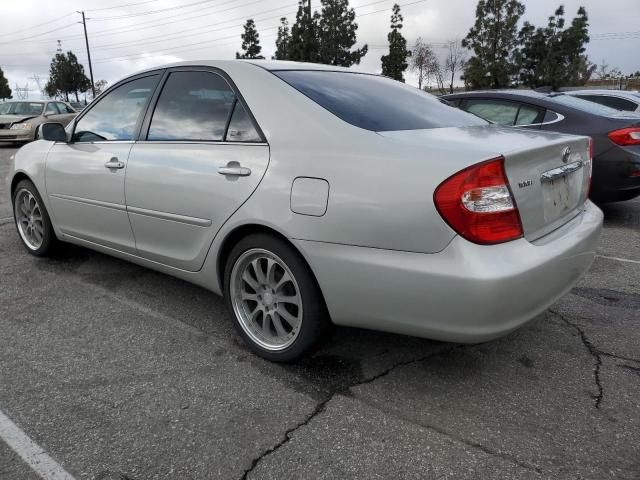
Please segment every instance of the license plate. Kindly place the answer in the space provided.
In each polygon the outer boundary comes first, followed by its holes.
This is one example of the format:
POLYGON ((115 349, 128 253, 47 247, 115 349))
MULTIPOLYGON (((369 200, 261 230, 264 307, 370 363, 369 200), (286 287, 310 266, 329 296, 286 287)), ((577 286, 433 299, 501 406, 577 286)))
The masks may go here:
POLYGON ((544 216, 546 222, 551 222, 565 215, 576 208, 580 202, 583 177, 581 169, 561 176, 557 176, 542 183, 542 191, 544 203, 544 216))

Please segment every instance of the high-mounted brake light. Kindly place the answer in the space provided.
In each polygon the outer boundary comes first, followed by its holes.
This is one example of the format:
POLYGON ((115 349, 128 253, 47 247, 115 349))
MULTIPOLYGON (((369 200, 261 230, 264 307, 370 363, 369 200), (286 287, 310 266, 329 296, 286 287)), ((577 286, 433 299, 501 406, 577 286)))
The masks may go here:
POLYGON ((434 194, 434 202, 441 216, 459 235, 472 242, 484 245, 502 243, 522 237, 523 231, 520 217, 505 174, 503 156, 471 166, 453 175, 439 185, 434 194))
POLYGON ((640 127, 631 127, 629 128, 625 128, 613 131, 608 134, 608 137, 615 143, 622 146, 640 145, 640 127))

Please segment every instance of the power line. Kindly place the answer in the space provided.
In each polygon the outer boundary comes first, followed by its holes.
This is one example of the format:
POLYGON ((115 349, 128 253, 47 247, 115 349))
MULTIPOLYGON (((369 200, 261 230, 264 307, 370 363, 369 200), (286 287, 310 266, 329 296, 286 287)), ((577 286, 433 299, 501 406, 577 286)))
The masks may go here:
POLYGON ((48 31, 21 38, 15 38, 9 41, 4 41, 0 42, 0 44, 7 44, 29 39, 44 35, 65 29, 76 24, 75 22, 68 24, 48 31))
POLYGON ((0 37, 8 36, 12 36, 18 33, 26 31, 31 31, 36 28, 41 26, 48 25, 52 23, 54 23, 62 19, 69 17, 73 13, 69 13, 60 17, 38 24, 34 25, 30 27, 18 30, 12 31, 14 32, 4 33, 0 34, 0 37))
POLYGON ((95 17, 91 19, 94 21, 102 21, 143 16, 151 15, 168 11, 178 10, 211 2, 216 0, 202 0, 188 4, 171 7, 155 10, 143 12, 133 13, 128 14, 105 17, 95 17))
POLYGON ((153 3, 159 1, 157 0, 147 0, 142 2, 132 3, 120 5, 108 7, 103 7, 94 9, 90 9, 86 11, 92 12, 108 10, 127 7, 131 6, 135 6, 145 4, 153 3))

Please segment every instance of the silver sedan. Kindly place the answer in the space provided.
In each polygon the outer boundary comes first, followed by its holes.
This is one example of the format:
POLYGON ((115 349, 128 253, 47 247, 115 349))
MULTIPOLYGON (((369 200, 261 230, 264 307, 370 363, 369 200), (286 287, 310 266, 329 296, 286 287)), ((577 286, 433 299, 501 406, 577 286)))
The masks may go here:
POLYGON ((197 284, 225 297, 240 335, 257 354, 274 361, 291 361, 308 351, 323 338, 332 324, 369 328, 448 341, 479 342, 502 336, 531 320, 571 288, 592 264, 602 223, 602 212, 587 199, 591 175, 590 138, 499 127, 445 104, 426 93, 386 78, 328 66, 272 61, 221 61, 176 64, 140 73, 116 83, 77 116, 66 129, 52 122, 41 126, 41 140, 23 147, 15 156, 11 192, 18 234, 28 251, 37 257, 49 254, 59 241, 74 243, 143 265, 197 284))

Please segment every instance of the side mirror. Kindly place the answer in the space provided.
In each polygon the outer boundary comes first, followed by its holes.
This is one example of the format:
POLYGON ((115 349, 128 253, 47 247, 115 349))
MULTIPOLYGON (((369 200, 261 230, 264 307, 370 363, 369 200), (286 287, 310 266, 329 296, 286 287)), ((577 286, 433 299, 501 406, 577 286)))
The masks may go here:
POLYGON ((38 137, 47 141, 62 142, 67 143, 67 135, 63 125, 59 123, 50 122, 48 123, 44 123, 40 125, 38 137))

